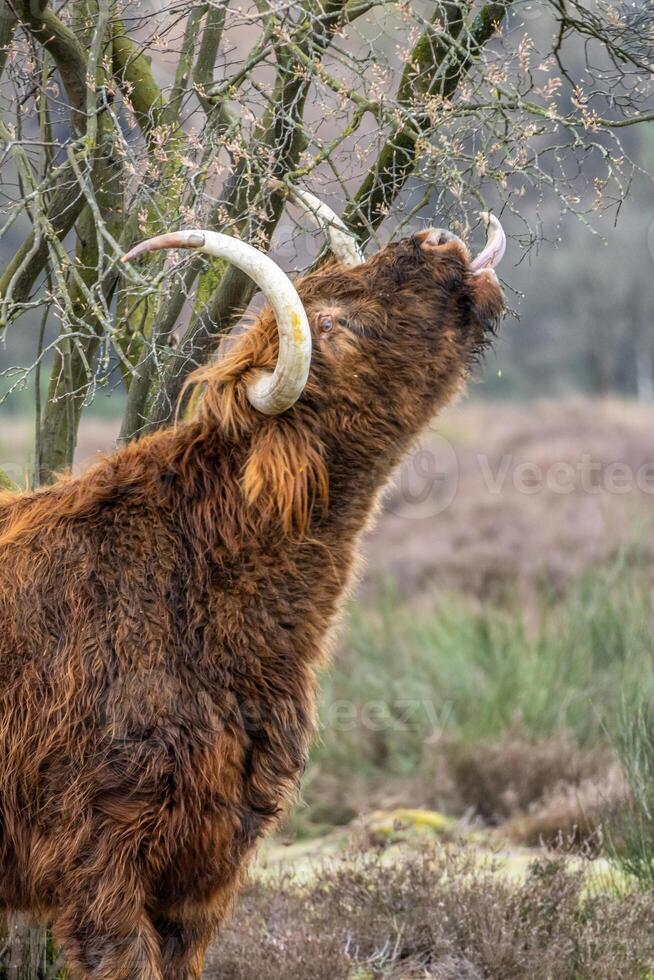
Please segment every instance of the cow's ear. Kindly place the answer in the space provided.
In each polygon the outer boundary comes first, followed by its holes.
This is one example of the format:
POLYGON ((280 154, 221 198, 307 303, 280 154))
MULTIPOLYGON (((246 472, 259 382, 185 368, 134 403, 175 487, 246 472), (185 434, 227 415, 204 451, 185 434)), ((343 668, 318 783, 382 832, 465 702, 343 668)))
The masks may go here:
POLYGON ((316 505, 326 509, 328 502, 328 474, 320 441, 301 421, 281 416, 265 421, 253 435, 252 446, 242 473, 242 486, 248 504, 257 509, 258 516, 266 522, 277 519, 287 533, 306 533, 316 505))

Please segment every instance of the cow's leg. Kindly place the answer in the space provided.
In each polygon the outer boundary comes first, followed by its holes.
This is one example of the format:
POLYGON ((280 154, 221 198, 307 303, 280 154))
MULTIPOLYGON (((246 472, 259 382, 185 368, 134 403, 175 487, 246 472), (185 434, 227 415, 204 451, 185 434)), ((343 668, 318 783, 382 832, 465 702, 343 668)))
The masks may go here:
POLYGON ((120 876, 114 871, 106 876, 77 878, 67 890, 70 900, 57 914, 54 921, 54 936, 63 951, 67 966, 75 980, 164 980, 161 965, 160 938, 145 908, 141 889, 130 874, 120 876))
POLYGON ((231 910, 240 879, 236 875, 211 892, 211 900, 205 901, 190 898, 178 908, 160 907, 154 912, 152 918, 160 937, 162 956, 162 973, 164 980, 200 980, 207 946, 219 927, 231 910))
POLYGON ((168 914, 154 916, 154 923, 160 937, 162 954, 162 973, 164 980, 200 980, 203 966, 206 948, 220 919, 214 912, 195 907, 191 915, 186 914, 182 917, 175 917, 168 914))

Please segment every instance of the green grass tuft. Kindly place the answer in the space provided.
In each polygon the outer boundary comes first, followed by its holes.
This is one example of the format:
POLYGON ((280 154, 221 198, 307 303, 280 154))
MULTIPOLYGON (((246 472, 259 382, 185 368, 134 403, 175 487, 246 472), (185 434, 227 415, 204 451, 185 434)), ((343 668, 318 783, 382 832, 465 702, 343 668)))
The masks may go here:
POLYGON ((615 861, 623 871, 632 876, 644 887, 654 890, 654 706, 649 698, 641 697, 630 709, 626 703, 617 745, 630 793, 628 803, 616 816, 610 842, 610 850, 615 861))
POLYGON ((619 563, 609 570, 584 579, 561 601, 544 599, 536 616, 527 622, 516 604, 513 608, 475 607, 459 597, 439 601, 433 609, 417 613, 405 608, 389 590, 372 607, 354 608, 341 652, 323 678, 321 738, 315 748, 303 791, 310 810, 299 811, 300 822, 343 822, 355 815, 357 792, 364 797, 367 787, 382 786, 392 795, 393 785, 421 777, 434 781, 434 759, 443 746, 469 746, 510 737, 516 733, 533 742, 566 736, 582 749, 609 744, 607 733, 619 727, 623 704, 652 693, 652 598, 646 583, 619 563), (347 787, 342 793, 330 793, 330 786, 347 787))

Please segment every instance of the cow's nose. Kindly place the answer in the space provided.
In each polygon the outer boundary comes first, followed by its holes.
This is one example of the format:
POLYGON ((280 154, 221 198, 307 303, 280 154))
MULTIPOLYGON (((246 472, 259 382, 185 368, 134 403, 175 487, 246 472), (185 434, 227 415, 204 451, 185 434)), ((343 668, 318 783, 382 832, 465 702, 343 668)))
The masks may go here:
POLYGON ((460 238, 452 232, 447 229, 439 228, 434 228, 420 233, 421 243, 424 246, 435 248, 446 244, 453 241, 458 243, 463 244, 460 238))

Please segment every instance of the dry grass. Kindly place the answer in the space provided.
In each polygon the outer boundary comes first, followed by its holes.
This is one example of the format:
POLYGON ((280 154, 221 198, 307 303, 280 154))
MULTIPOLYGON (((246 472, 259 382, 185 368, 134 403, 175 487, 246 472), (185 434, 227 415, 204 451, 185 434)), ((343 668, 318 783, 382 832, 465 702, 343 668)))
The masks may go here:
POLYGON ((652 568, 653 536, 643 532, 652 527, 652 495, 635 486, 626 493, 620 485, 625 473, 640 474, 654 492, 654 469, 643 470, 653 462, 650 409, 618 401, 566 400, 520 405, 470 402, 451 408, 436 422, 421 444, 428 455, 409 458, 402 468, 386 500, 383 516, 367 542, 368 583, 390 578, 408 601, 430 601, 436 592, 459 592, 484 600, 503 601, 508 595, 530 608, 545 589, 562 595, 572 579, 628 550, 631 561, 652 568))
POLYGON ((546 856, 532 865, 524 883, 517 886, 461 849, 412 851, 390 863, 383 853, 358 855, 325 867, 309 883, 282 876, 272 881, 253 883, 247 890, 233 918, 211 949, 204 978, 213 980, 389 980, 568 980, 642 980, 654 965, 654 898, 651 894, 586 894, 583 869, 572 870, 563 858, 546 856))
POLYGON ((504 737, 488 742, 478 742, 472 745, 455 745, 448 754, 448 762, 463 805, 470 808, 487 823, 498 824, 519 814, 529 813, 560 797, 562 793, 573 793, 612 769, 616 762, 608 747, 580 747, 570 735, 555 735, 545 739, 535 740, 510 733, 504 737))
POLYGON ((487 823, 498 827, 498 837, 524 845, 565 843, 567 847, 582 846, 586 854, 602 848, 607 827, 614 823, 616 814, 627 805, 629 794, 621 765, 610 746, 581 747, 569 736, 557 736, 535 741, 512 735, 494 742, 458 747, 452 757, 453 781, 466 804, 487 823))
POLYGON ((556 736, 535 740, 512 732, 489 742, 439 744, 433 749, 430 761, 411 777, 380 777, 366 780, 354 772, 351 776, 309 772, 309 780, 316 779, 307 794, 310 802, 308 813, 290 819, 287 832, 300 834, 357 820, 361 813, 410 806, 446 814, 473 826, 495 828, 497 839, 530 846, 561 843, 595 853, 602 845, 607 825, 613 826, 617 812, 622 813, 630 798, 620 762, 607 744, 594 748, 580 747, 571 736, 556 736))

